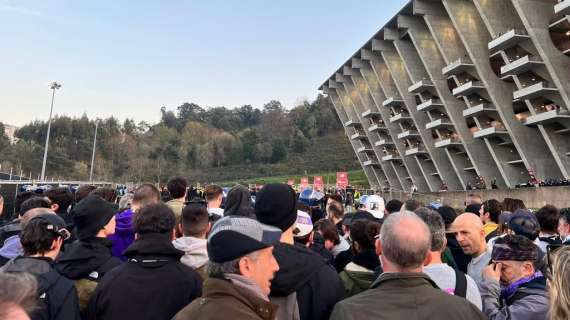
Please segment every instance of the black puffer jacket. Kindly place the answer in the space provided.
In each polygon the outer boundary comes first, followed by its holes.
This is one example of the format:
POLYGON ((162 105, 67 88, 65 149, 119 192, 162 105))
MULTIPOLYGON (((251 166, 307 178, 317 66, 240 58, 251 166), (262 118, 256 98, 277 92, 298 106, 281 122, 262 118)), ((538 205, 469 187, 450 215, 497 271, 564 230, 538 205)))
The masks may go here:
POLYGON ((38 284, 39 309, 31 315, 31 320, 80 320, 80 316, 77 293, 72 281, 64 277, 57 272, 51 259, 47 258, 19 257, 8 262, 0 271, 17 273, 22 272, 30 273, 36 277, 38 284))
MULTIPOLYGON (((344 286, 339 276, 332 266, 328 265, 321 256, 303 246, 280 243, 274 247, 273 253, 278 263, 280 268, 272 282, 270 297, 273 303, 273 298, 286 297, 296 292, 296 298, 298 305, 298 313, 301 320, 315 320, 328 319, 335 304, 339 301, 344 298, 344 286)), ((295 310, 278 310, 278 314, 295 314, 295 310)), ((290 307, 292 304, 286 304, 290 307)))
POLYGON ((97 319, 114 320, 135 319, 139 320, 170 319, 180 310, 202 294, 202 278, 191 268, 186 266, 179 261, 185 252, 176 249, 172 246, 170 235, 156 234, 145 234, 139 236, 137 240, 125 250, 124 255, 128 258, 127 262, 107 273, 100 282, 90 300, 87 312, 87 319, 97 319))

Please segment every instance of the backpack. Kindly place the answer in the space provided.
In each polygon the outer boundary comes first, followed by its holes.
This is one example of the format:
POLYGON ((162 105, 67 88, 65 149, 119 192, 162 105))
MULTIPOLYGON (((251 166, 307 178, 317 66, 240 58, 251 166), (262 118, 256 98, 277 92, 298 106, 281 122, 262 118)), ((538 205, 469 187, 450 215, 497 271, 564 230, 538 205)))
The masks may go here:
POLYGON ((466 275, 462 271, 456 270, 455 269, 456 281, 456 286, 454 291, 454 295, 464 298, 466 298, 467 288, 467 280, 466 275))

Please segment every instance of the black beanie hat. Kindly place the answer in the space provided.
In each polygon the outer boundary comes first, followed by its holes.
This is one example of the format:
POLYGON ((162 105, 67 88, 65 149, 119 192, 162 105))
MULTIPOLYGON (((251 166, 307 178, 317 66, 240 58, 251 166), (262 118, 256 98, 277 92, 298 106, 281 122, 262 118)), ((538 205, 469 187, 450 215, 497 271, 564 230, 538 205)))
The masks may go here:
POLYGON ((118 206, 106 201, 98 195, 89 195, 78 203, 71 212, 75 226, 75 233, 77 238, 81 240, 96 236, 99 231, 106 225, 108 224, 111 219, 118 211, 118 206))
POLYGON ((255 213, 258 221, 265 224, 277 227, 284 231, 290 228, 295 222, 297 218, 296 201, 295 191, 289 186, 285 184, 267 184, 257 194, 255 206, 255 213))

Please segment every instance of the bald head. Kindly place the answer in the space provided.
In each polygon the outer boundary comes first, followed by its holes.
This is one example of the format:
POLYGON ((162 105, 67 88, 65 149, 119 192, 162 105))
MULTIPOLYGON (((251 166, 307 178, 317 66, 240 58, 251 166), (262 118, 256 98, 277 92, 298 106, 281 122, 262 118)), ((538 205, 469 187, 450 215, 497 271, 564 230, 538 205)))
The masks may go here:
POLYGON ((481 229, 483 228, 483 224, 480 217, 478 215, 471 213, 467 212, 462 214, 457 217, 453 223, 452 223, 450 232, 455 232, 457 231, 451 231, 455 229, 468 228, 474 228, 481 229))
POLYGON ((456 238, 463 250, 465 254, 476 257, 485 252, 486 248, 485 233, 483 229, 483 224, 479 216, 472 213, 463 213, 457 217, 450 227, 448 232, 456 234, 456 238))
POLYGON ((395 265, 400 271, 411 270, 421 267, 427 256, 431 245, 431 235, 428 227, 414 212, 405 211, 395 215, 391 215, 384 221, 380 235, 380 242, 383 260, 384 259, 395 265))

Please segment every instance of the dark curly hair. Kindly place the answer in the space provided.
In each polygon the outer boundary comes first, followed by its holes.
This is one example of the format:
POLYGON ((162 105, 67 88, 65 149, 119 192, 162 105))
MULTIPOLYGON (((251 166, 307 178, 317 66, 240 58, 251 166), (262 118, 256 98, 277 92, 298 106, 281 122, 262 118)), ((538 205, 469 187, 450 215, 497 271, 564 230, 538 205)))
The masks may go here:
POLYGON ((538 210, 536 214, 537 219, 539 223, 541 230, 546 232, 553 233, 557 233, 557 228, 560 216, 560 212, 558 208, 552 205, 547 205, 538 210))
POLYGON ((372 221, 362 220, 356 220, 350 227, 350 236, 354 243, 358 243, 360 250, 375 250, 375 238, 380 232, 381 228, 381 224, 372 221))
POLYGON ((54 240, 61 236, 55 232, 47 229, 49 223, 42 219, 32 219, 25 226, 20 236, 20 241, 22 245, 25 255, 30 255, 43 254, 49 252, 54 240))
POLYGON ((177 199, 184 197, 186 193, 188 185, 188 183, 186 179, 182 177, 173 177, 173 178, 169 180, 167 184, 167 188, 172 198, 177 199))
POLYGON ((176 223, 176 219, 172 210, 166 205, 162 203, 148 205, 141 209, 134 217, 134 231, 138 234, 147 234, 151 233, 166 234, 172 232, 176 223))

